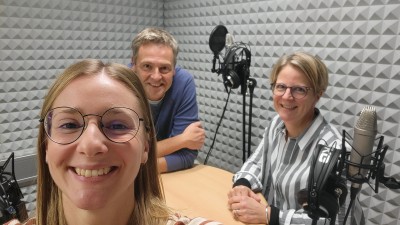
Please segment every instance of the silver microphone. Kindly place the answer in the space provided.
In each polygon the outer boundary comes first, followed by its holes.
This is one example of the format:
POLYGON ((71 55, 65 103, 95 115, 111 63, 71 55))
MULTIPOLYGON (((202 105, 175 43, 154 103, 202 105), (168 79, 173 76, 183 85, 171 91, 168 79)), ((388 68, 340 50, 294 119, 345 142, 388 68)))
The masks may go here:
POLYGON ((231 48, 234 43, 234 37, 229 33, 227 33, 225 39, 225 56, 229 53, 231 48))
POLYGON ((377 120, 376 109, 371 106, 365 106, 362 110, 359 118, 354 128, 353 143, 353 149, 351 149, 350 157, 350 161, 353 165, 349 165, 348 175, 352 178, 361 181, 358 183, 352 182, 352 187, 358 189, 360 188, 363 180, 368 172, 368 169, 360 169, 362 168, 353 164, 364 166, 369 166, 371 163, 371 155, 373 151, 375 139, 377 132, 377 120))

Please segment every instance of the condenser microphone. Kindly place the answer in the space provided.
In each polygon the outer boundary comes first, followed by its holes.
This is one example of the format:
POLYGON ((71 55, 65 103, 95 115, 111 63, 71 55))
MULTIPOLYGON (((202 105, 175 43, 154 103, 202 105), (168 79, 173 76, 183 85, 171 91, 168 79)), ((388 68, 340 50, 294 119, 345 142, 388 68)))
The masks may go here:
POLYGON ((355 125, 354 129, 353 142, 353 149, 351 149, 350 158, 350 162, 348 170, 348 178, 352 183, 352 188, 360 189, 361 185, 366 179, 365 177, 369 169, 365 169, 371 164, 371 156, 373 151, 375 139, 377 132, 377 120, 376 109, 371 106, 365 106, 361 112, 358 120, 355 125))
POLYGON ((234 39, 233 34, 232 36, 229 32, 228 34, 227 32, 225 41, 226 55, 228 51, 229 53, 229 51, 231 47, 234 43, 234 39))
POLYGON ((225 41, 226 47, 230 48, 229 47, 233 44, 234 44, 234 39, 233 35, 232 35, 229 33, 227 33, 226 36, 226 43, 225 41))

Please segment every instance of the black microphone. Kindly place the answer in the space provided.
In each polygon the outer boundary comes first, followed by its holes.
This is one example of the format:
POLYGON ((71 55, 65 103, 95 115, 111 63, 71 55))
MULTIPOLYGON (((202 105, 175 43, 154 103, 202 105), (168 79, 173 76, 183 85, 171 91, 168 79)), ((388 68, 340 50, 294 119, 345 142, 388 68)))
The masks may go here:
POLYGON ((358 120, 356 123, 354 128, 353 143, 350 155, 350 161, 348 171, 348 178, 352 183, 351 187, 358 190, 361 188, 361 184, 367 181, 366 175, 369 170, 368 168, 371 164, 371 159, 374 146, 375 139, 377 132, 377 120, 376 109, 371 106, 365 106, 361 112, 358 120))

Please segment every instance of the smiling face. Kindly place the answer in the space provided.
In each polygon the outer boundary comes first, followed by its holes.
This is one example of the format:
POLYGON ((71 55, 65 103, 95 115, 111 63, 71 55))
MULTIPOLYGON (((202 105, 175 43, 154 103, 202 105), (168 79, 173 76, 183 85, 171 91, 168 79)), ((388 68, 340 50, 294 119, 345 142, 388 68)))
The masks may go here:
MULTIPOLYGON (((300 99, 296 99, 292 96, 289 88, 287 88, 285 93, 281 96, 273 95, 273 100, 275 109, 281 118, 284 122, 288 130, 289 134, 294 133, 298 134, 299 131, 303 131, 313 119, 315 106, 319 99, 319 95, 318 97, 311 88, 308 92, 306 96, 300 99)), ((277 77, 276 84, 283 84, 289 87, 296 86, 301 86, 310 87, 310 83, 302 72, 289 64, 282 68, 277 77)))
MULTIPOLYGON (((65 145, 61 145, 47 139, 46 160, 52 178, 62 192, 64 209, 77 208, 90 210, 103 209, 107 207, 117 209, 122 205, 126 205, 126 199, 134 199, 134 182, 142 163, 147 161, 149 145, 144 127, 142 123, 135 137, 126 143, 115 143, 106 138, 99 128, 100 118, 96 116, 86 116, 86 127, 83 133, 75 142, 65 145)), ((79 76, 69 84, 65 88, 54 101, 52 108, 64 106, 78 109, 83 115, 90 114, 102 115, 107 110, 113 107, 124 107, 132 109, 138 113, 139 117, 143 117, 138 100, 131 90, 118 81, 104 74, 79 76)))
POLYGON ((149 100, 156 101, 161 100, 172 84, 173 78, 175 72, 174 63, 174 56, 172 48, 168 46, 163 44, 152 43, 143 44, 139 49, 136 60, 133 64, 134 64, 133 70, 138 74, 141 80, 149 100))

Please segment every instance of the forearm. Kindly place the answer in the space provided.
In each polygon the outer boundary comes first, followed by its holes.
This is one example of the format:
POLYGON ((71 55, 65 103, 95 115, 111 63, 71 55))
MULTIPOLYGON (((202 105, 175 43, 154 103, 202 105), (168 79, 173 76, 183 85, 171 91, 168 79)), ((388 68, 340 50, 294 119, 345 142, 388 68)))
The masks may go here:
POLYGON ((163 173, 168 172, 167 162, 166 161, 165 157, 159 157, 161 158, 157 158, 158 171, 159 173, 163 173))
POLYGON ((157 142, 157 157, 163 157, 167 155, 171 154, 183 148, 185 148, 185 141, 182 137, 182 135, 176 135, 178 136, 171 137, 157 142))
POLYGON ((263 172, 262 168, 263 164, 264 154, 263 154, 265 150, 264 145, 264 139, 263 139, 255 151, 250 157, 243 165, 239 171, 234 174, 233 181, 236 186, 238 184, 236 184, 238 180, 243 180, 244 179, 248 181, 245 185, 246 186, 247 186, 254 191, 258 191, 262 190, 263 186, 261 182, 263 172))
POLYGON ((166 171, 166 172, 170 172, 184 169, 191 168, 193 165, 198 153, 198 151, 194 151, 186 149, 182 149, 171 154, 167 155, 164 157, 159 158, 159 162, 162 163, 162 159, 165 159, 166 171))

